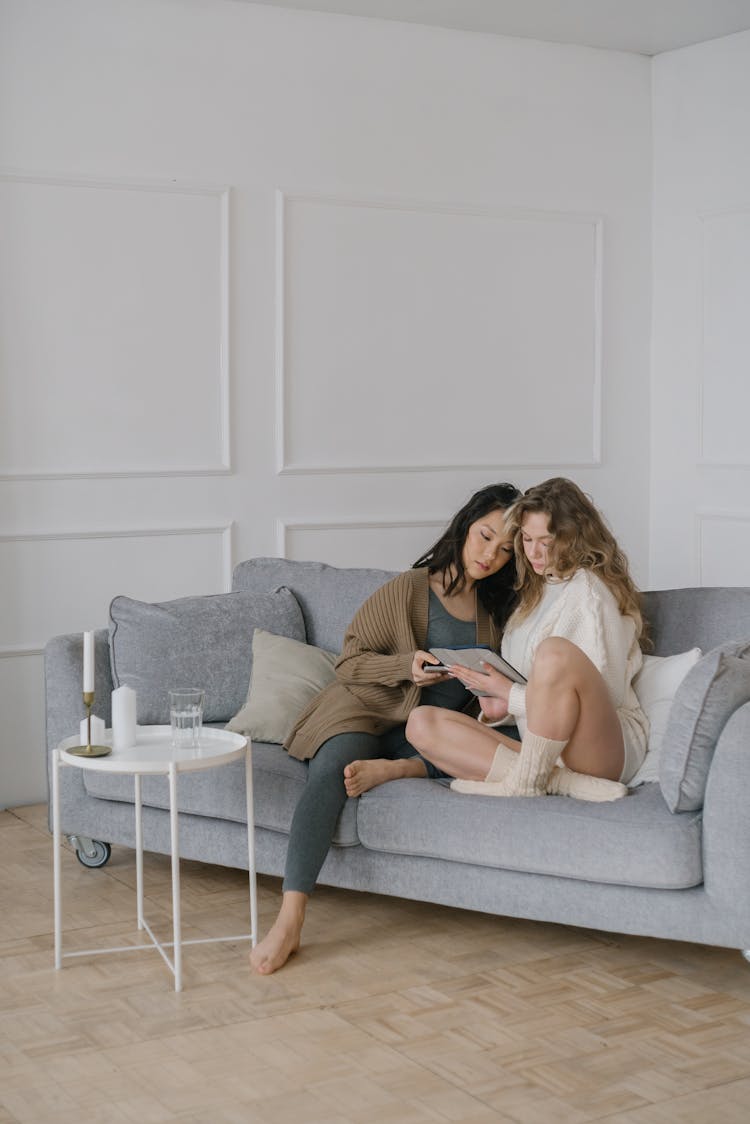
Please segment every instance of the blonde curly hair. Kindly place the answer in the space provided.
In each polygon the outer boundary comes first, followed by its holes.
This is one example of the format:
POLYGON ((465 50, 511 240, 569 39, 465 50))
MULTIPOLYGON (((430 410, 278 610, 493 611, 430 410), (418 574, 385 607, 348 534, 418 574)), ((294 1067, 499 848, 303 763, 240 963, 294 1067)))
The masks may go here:
POLYGON ((511 620, 519 622, 529 615, 542 598, 546 577, 534 571, 525 554, 522 538, 522 525, 526 515, 543 512, 548 518, 549 533, 554 537, 549 548, 549 567, 559 579, 571 578, 578 569, 589 569, 606 584, 616 599, 620 612, 633 618, 639 639, 645 641, 645 627, 642 615, 640 594, 630 576, 627 559, 593 502, 573 481, 557 476, 528 489, 507 512, 507 521, 514 535, 519 601, 511 620))

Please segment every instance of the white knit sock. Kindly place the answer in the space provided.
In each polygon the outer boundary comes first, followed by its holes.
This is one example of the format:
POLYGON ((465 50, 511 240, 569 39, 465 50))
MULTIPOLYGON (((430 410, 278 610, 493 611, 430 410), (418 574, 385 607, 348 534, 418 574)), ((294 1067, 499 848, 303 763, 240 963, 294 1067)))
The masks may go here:
POLYGON ((518 753, 500 743, 497 747, 489 770, 485 778, 485 782, 496 782, 504 780, 509 770, 518 761, 518 753))
POLYGON ((479 781, 456 779, 451 781, 450 787, 455 791, 471 794, 498 795, 493 791, 507 774, 509 770, 517 760, 518 754, 501 743, 497 747, 490 768, 483 781, 479 781))
MULTIPOLYGON (((578 773, 563 766, 553 767, 546 786, 546 794, 566 796, 591 802, 610 802, 628 795, 628 786, 611 780, 578 773)), ((500 743, 497 748, 492 763, 484 781, 477 781, 454 779, 450 786, 452 790, 467 794, 494 796, 509 796, 506 780, 510 771, 519 760, 519 754, 500 743)))
POLYGON ((548 780, 557 760, 567 743, 542 737, 527 730, 518 753, 502 745, 498 745, 491 767, 484 782, 458 780, 451 782, 451 788, 458 792, 492 795, 519 796, 537 796, 546 794, 548 780))
POLYGON ((604 802, 617 800, 627 795, 629 790, 625 784, 611 780, 578 773, 565 767, 558 767, 553 769, 547 784, 546 790, 548 794, 574 797, 578 799, 593 802, 604 802))
POLYGON ((560 755, 567 744, 567 740, 553 740, 527 730, 522 742, 520 751, 517 755, 517 760, 509 770, 501 783, 509 796, 537 796, 545 794, 549 777, 560 755))

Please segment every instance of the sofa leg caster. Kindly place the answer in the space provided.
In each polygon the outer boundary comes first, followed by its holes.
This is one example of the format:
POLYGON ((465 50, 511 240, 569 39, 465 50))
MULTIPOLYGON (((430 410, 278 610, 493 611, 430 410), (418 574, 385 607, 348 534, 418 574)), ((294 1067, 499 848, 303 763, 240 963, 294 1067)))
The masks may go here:
POLYGON ((109 843, 77 835, 71 835, 66 837, 75 849, 77 859, 83 865, 89 868, 94 869, 104 866, 108 861, 111 855, 111 847, 109 843))
POLYGON ((750 949, 744 949, 746 950, 742 950, 742 955, 745 960, 749 963, 750 963, 750 949))

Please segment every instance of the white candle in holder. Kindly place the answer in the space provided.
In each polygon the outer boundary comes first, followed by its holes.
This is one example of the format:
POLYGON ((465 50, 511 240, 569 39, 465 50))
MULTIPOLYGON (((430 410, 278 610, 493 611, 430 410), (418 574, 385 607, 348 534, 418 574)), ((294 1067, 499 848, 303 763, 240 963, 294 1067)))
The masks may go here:
MULTIPOLYGON (((105 725, 104 720, 93 714, 91 718, 90 731, 91 745, 99 745, 103 744, 105 737, 105 725)), ((80 744, 85 746, 89 744, 89 735, 88 720, 85 718, 80 721, 80 744)))
POLYGON ((136 692, 127 685, 123 685, 112 692, 111 700, 112 708, 112 741, 115 749, 123 749, 136 745, 136 692))
POLYGON ((94 660, 94 631, 86 631, 83 635, 83 693, 93 693, 95 689, 94 660))

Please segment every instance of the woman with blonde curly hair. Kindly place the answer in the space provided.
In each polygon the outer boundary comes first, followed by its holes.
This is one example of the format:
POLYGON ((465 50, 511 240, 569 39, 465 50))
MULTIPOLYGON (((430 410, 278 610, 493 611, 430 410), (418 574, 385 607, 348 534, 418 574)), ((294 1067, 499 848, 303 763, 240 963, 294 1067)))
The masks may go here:
POLYGON ((451 787, 462 792, 525 797, 552 793, 592 800, 612 800, 627 794, 626 784, 640 767, 647 749, 648 724, 631 684, 642 664, 641 643, 644 631, 637 590, 629 574, 627 560, 594 504, 573 481, 555 477, 529 489, 506 514, 515 536, 519 600, 502 636, 502 656, 528 679, 525 684, 515 683, 487 663, 481 673, 456 665, 451 673, 469 688, 483 693, 480 719, 420 706, 409 715, 407 740, 437 768, 455 778, 451 787), (503 734, 497 726, 514 721, 522 737, 520 742, 503 734))

